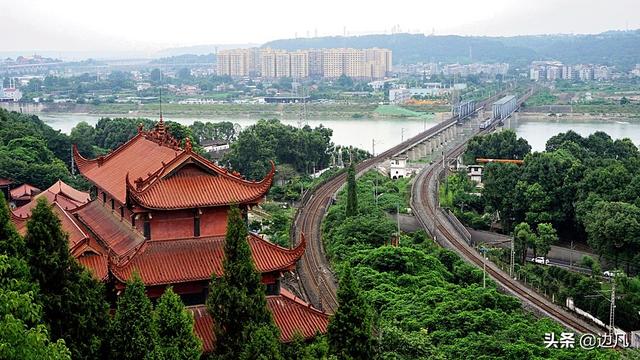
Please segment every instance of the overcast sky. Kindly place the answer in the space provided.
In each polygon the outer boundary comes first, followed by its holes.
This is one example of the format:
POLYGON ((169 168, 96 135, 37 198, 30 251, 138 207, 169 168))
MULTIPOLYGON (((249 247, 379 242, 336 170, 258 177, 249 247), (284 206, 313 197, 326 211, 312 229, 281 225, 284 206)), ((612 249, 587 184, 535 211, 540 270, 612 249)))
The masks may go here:
POLYGON ((210 44, 262 43, 273 39, 344 34, 355 35, 391 32, 394 27, 406 32, 471 35, 506 35, 560 33, 596 33, 609 30, 640 29, 640 0, 422 0, 418 1, 398 0, 256 0, 182 0, 178 1, 126 0, 93 1, 89 0, 0 0, 0 52, 17 51, 153 51, 169 47, 210 44))

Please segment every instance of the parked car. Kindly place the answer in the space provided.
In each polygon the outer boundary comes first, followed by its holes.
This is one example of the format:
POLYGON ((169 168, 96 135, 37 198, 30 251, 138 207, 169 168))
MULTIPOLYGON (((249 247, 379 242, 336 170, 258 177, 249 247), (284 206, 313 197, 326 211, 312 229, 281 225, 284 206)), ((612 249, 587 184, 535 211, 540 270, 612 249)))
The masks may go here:
POLYGON ((612 278, 618 275, 622 275, 625 273, 620 270, 606 270, 608 271, 604 271, 603 274, 605 277, 612 278))
POLYGON ((549 265, 549 259, 548 259, 544 257, 535 257, 537 258, 532 258, 528 260, 535 263, 537 264, 548 265, 549 265))

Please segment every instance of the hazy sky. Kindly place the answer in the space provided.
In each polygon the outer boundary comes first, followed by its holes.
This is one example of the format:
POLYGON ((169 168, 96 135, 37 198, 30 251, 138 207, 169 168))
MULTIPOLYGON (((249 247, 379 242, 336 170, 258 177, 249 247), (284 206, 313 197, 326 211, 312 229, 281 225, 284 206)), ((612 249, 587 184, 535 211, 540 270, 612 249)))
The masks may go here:
POLYGON ((342 0, 182 0, 178 1, 124 0, 95 1, 89 0, 0 0, 0 51, 152 51, 168 47, 207 44, 261 43, 280 38, 332 35, 342 35, 346 29, 347 34, 354 35, 391 32, 394 26, 404 32, 473 35, 503 35, 561 33, 594 33, 615 29, 640 29, 640 0, 447 0, 443 1, 373 0, 358 1, 342 0))

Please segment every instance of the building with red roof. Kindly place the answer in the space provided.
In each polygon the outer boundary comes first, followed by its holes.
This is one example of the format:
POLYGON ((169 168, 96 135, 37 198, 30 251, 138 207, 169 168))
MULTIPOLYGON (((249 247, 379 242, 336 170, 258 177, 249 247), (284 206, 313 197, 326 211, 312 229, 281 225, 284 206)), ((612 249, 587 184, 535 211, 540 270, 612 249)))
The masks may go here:
MULTIPOLYGON (((248 181, 238 174, 216 165, 192 151, 191 144, 187 138, 184 148, 167 132, 162 117, 153 130, 144 132, 141 126, 137 134, 124 144, 107 155, 92 159, 84 159, 74 145, 73 157, 80 172, 94 187, 95 198, 79 205, 66 207, 61 201, 55 202, 64 228, 69 234, 71 253, 98 278, 104 281, 118 293, 136 272, 146 285, 148 297, 158 298, 170 284, 196 316, 196 331, 206 344, 205 349, 211 350, 214 344, 212 322, 204 306, 211 277, 222 275, 227 216, 230 206, 237 205, 246 216, 248 210, 263 200, 273 181, 275 167, 260 181, 248 181)), ((328 316, 280 287, 280 279, 285 272, 292 271, 306 248, 304 241, 292 250, 276 245, 255 234, 250 234, 248 240, 256 268, 262 275, 262 282, 266 285, 269 306, 281 331, 283 341, 289 341, 297 330, 307 338, 326 331, 328 316)), ((73 192, 60 183, 59 190, 65 194, 73 192)), ((24 220, 14 213, 16 223, 24 220)))
POLYGON ((9 191, 10 202, 16 207, 19 207, 31 201, 35 196, 41 192, 41 190, 34 186, 26 183, 14 188, 9 191))

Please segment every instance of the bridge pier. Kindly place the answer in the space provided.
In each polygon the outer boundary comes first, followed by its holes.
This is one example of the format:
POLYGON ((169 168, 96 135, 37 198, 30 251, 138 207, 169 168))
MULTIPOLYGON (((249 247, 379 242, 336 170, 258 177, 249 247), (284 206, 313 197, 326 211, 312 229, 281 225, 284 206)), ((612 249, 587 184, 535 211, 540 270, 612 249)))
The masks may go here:
POLYGON ((408 157, 410 161, 414 161, 418 159, 418 158, 416 154, 415 148, 411 148, 407 153, 408 157))

